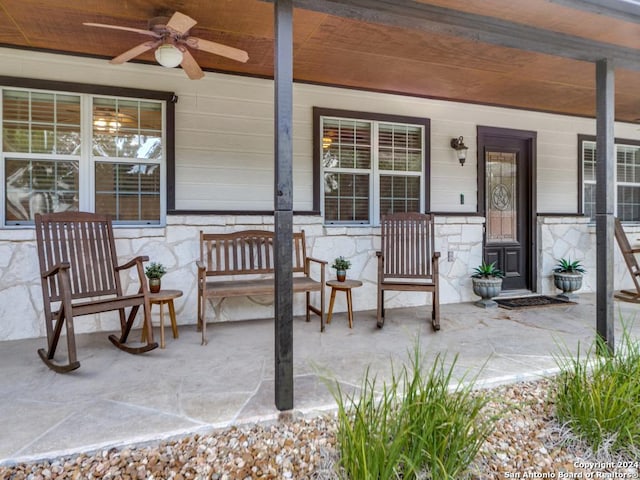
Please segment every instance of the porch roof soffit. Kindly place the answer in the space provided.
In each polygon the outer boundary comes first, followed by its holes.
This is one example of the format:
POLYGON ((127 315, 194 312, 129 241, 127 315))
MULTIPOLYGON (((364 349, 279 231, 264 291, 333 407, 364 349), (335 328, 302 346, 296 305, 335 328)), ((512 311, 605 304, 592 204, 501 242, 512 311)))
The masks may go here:
MULTIPOLYGON (((638 48, 631 48, 623 45, 608 43, 493 17, 411 0, 294 0, 295 7, 341 17, 393 27, 399 27, 464 38, 469 40, 526 51, 535 52, 582 61, 595 62, 602 59, 612 60, 617 68, 640 71, 640 37, 633 42, 638 48)), ((590 0, 586 2, 575 0, 551 0, 557 3, 616 18, 622 18, 626 21, 640 23, 640 3, 621 0, 590 0)))

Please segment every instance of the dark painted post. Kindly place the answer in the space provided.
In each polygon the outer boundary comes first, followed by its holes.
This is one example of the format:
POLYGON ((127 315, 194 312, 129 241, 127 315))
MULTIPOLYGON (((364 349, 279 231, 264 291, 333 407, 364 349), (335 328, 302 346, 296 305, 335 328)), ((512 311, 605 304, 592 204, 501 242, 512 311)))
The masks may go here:
POLYGON ((274 205, 275 240, 274 247, 276 255, 275 264, 275 405, 280 410, 289 410, 293 408, 293 304, 292 281, 292 221, 293 213, 292 190, 292 85, 293 79, 292 0, 276 0, 274 4, 275 40, 274 71, 275 89, 275 154, 274 205))
POLYGON ((604 59, 596 62, 596 172, 596 202, 597 282, 596 286, 597 330, 599 337, 605 341, 609 351, 614 352, 613 272, 614 250, 614 181, 615 155, 614 126, 614 69, 612 60, 604 59))

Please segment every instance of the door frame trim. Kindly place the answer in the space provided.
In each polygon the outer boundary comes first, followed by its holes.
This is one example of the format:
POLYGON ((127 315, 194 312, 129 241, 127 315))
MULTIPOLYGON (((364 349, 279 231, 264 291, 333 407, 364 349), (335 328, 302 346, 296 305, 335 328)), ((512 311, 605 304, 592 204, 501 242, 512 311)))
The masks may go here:
MULTIPOLYGON (((485 192, 485 160, 482 151, 482 147, 485 143, 485 137, 501 137, 513 139, 524 140, 526 143, 530 160, 524 173, 528 176, 529 191, 526 197, 529 205, 526 222, 530 231, 529 245, 524 249, 530 264, 528 283, 531 287, 532 293, 537 291, 537 205, 537 180, 536 176, 537 170, 537 131, 532 131, 477 125, 477 131, 477 214, 484 216, 486 226, 485 192)), ((486 239, 483 233, 482 244, 483 252, 486 239)))

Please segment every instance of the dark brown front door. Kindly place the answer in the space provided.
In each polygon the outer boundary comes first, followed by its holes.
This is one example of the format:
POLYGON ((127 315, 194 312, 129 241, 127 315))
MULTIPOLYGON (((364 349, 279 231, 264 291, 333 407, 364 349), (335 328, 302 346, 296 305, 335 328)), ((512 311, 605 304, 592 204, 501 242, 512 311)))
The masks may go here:
POLYGON ((494 262, 506 274, 503 283, 503 290, 535 290, 534 246, 535 192, 534 184, 535 162, 535 133, 515 130, 486 127, 478 127, 478 206, 485 219, 483 255, 486 262, 494 262))

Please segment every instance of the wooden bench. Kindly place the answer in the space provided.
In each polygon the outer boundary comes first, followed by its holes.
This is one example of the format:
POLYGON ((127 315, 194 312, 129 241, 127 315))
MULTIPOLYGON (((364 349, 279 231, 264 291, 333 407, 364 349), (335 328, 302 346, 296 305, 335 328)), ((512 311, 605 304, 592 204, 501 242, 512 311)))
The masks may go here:
MULTIPOLYGON (((232 297, 258 295, 273 295, 275 291, 274 275, 275 269, 274 232, 262 230, 249 230, 223 234, 200 232, 200 259, 196 262, 198 270, 198 326, 202 332, 202 345, 206 344, 206 306, 208 298, 219 297, 232 297)), ((306 292, 306 320, 310 322, 310 312, 320 315, 321 333, 324 329, 325 281, 325 267, 327 262, 306 256, 305 231, 293 233, 293 255, 292 264, 294 293, 306 292), (310 292, 320 291, 321 302, 320 309, 310 304, 310 292), (317 263, 320 270, 320 280, 314 280, 311 276, 311 262, 317 263)))

